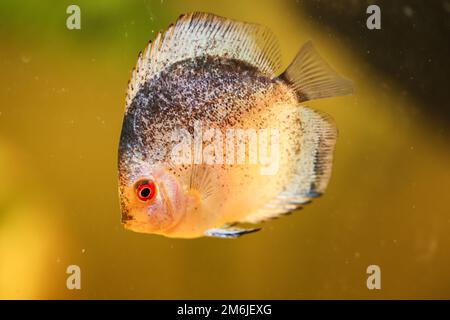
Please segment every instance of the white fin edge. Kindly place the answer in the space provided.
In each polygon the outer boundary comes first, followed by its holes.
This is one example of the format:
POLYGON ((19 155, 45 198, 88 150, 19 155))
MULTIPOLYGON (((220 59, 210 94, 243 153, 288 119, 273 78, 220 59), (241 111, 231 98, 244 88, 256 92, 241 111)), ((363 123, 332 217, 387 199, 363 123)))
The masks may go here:
POLYGON ((235 227, 223 226, 225 227, 220 228, 216 228, 207 230, 205 233, 205 236, 222 238, 235 239, 242 236, 246 234, 253 233, 258 231, 262 228, 257 228, 247 229, 235 227))

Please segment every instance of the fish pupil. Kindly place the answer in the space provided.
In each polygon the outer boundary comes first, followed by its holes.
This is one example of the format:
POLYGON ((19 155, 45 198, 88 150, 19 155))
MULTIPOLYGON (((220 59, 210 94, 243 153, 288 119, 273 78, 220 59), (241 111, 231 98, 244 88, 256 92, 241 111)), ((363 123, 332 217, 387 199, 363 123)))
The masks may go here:
POLYGON ((145 187, 141 190, 140 195, 141 193, 141 197, 146 198, 149 196, 150 196, 151 190, 150 192, 150 188, 146 187, 145 187))

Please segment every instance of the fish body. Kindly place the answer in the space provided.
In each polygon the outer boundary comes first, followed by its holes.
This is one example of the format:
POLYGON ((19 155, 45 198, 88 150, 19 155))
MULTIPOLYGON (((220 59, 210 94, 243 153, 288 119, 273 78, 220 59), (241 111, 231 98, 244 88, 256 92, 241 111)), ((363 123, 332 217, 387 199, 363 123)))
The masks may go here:
POLYGON ((347 94, 351 92, 351 82, 337 75, 320 57, 310 43, 306 44, 285 72, 278 76, 279 59, 274 37, 266 28, 257 25, 235 21, 204 13, 192 13, 182 17, 163 34, 158 35, 155 41, 140 55, 128 89, 126 107, 119 147, 119 190, 123 224, 128 229, 139 232, 159 234, 170 237, 193 238, 205 235, 232 238, 257 230, 256 228, 244 229, 234 225, 260 222, 295 210, 325 191, 331 172, 331 163, 337 129, 329 116, 299 104, 305 100, 347 94))

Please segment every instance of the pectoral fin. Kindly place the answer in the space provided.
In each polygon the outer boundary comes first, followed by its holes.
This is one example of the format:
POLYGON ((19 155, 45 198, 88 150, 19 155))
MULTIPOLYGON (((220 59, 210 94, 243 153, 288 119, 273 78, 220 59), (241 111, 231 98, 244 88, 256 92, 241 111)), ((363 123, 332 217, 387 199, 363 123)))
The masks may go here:
POLYGON ((259 231, 262 228, 257 228, 247 229, 235 227, 227 226, 225 226, 221 228, 216 228, 207 230, 205 233, 206 236, 222 238, 237 238, 243 235, 259 231))

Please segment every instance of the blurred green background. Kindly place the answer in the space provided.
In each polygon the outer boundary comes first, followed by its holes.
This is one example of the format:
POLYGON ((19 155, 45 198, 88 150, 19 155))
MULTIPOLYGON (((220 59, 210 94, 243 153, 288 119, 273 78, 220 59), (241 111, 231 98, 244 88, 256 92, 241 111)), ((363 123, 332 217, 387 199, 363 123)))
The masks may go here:
MULTIPOLYGON (((447 112, 429 117, 430 112, 448 109, 449 102, 442 99, 429 103, 397 77, 371 62, 370 47, 383 48, 390 65, 402 67, 404 60, 395 56, 396 48, 381 46, 379 33, 367 30, 360 20, 367 16, 363 6, 354 25, 364 36, 365 49, 361 55, 361 39, 348 40, 344 32, 334 29, 310 1, 202 1, 198 0, 112 1, 9 1, 0 2, 0 298, 84 299, 89 298, 212 299, 221 298, 276 299, 359 298, 363 299, 400 298, 450 298, 450 211, 447 201, 450 188, 450 157, 447 112), (123 114, 126 85, 138 53, 157 32, 164 29, 181 14, 190 11, 206 11, 236 19, 268 25, 279 38, 284 67, 288 65, 302 44, 311 38, 323 56, 343 74, 354 80, 357 88, 355 96, 309 102, 309 106, 324 110, 335 118, 340 131, 332 180, 325 195, 303 210, 288 217, 265 223, 262 231, 233 241, 207 238, 191 240, 177 240, 125 231, 121 226, 117 189, 117 150, 123 114), (382 290, 369 291, 366 286, 366 267, 372 264, 380 265, 382 274, 382 290), (65 270, 71 263, 81 266, 81 290, 67 290, 65 270), (81 7, 81 30, 68 30, 66 9, 72 3, 81 7)), ((434 81, 432 91, 448 93, 448 82, 434 81)), ((403 38, 387 24, 382 24, 384 36, 403 38)), ((334 7, 337 20, 351 7, 334 7)), ((419 85, 423 79, 414 77, 419 85)))

